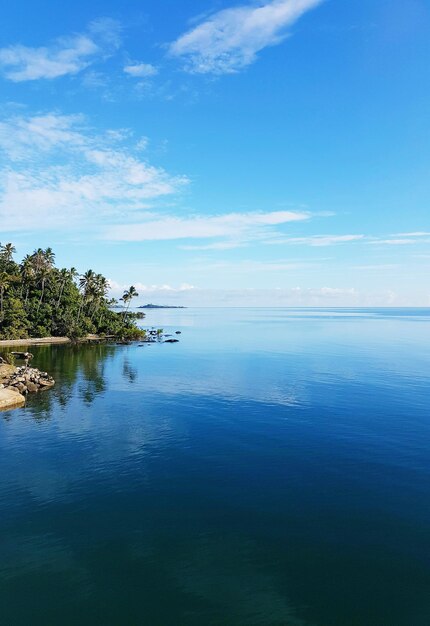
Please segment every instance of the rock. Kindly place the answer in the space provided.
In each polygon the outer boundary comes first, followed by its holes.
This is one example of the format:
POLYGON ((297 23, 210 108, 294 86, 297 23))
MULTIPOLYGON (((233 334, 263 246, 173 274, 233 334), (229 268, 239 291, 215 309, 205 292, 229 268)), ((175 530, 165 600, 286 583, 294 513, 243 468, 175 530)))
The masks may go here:
POLYGON ((55 383, 55 381, 54 380, 40 379, 39 384, 42 387, 50 387, 54 385, 55 383))
MULTIPOLYGON (((46 390, 52 387, 55 383, 54 379, 46 372, 41 372, 36 368, 31 368, 27 366, 17 367, 6 365, 0 365, 0 377, 2 384, 0 388, 0 393, 4 390, 8 392, 9 398, 11 393, 21 397, 29 392, 33 393, 42 390, 46 390)), ((19 398, 15 401, 15 406, 19 406, 22 402, 19 398)))
POLYGON ((21 394, 16 391, 12 391, 4 388, 0 390, 0 410, 7 410, 13 408, 17 408, 25 404, 25 398, 21 394))
POLYGON ((27 361, 32 359, 34 355, 32 353, 26 352, 11 352, 11 353, 15 358, 19 359, 23 359, 27 361))
POLYGON ((10 386, 6 387, 7 392, 8 391, 12 391, 13 393, 20 394, 19 390, 15 387, 13 386, 10 386))

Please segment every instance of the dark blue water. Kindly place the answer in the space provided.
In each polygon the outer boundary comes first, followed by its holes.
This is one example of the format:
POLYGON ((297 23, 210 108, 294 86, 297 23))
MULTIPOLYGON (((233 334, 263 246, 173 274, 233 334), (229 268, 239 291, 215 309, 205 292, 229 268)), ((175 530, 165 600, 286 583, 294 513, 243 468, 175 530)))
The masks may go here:
POLYGON ((288 626, 429 626, 430 616, 430 310, 397 310, 192 309, 148 312, 147 324, 182 331, 180 344, 139 346, 50 346, 34 348, 36 366, 46 369, 58 380, 55 389, 31 397, 26 408, 0 414, 0 624, 7 626, 95 625, 108 626, 249 625, 288 626))

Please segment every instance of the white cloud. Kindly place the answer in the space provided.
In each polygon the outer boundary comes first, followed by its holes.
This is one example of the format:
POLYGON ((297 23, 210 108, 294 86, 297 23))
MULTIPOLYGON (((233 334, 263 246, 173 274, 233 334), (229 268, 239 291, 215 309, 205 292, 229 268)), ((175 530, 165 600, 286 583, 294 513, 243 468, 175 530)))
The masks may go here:
MULTIPOLYGON (((156 285, 147 287, 135 284, 140 296, 140 301, 147 301, 152 298, 167 305, 181 305, 191 307, 223 307, 227 306, 240 307, 260 306, 283 307, 340 307, 407 306, 412 304, 409 294, 396 293, 389 289, 375 290, 362 290, 352 287, 327 286, 319 287, 283 287, 263 289, 259 288, 251 289, 215 289, 195 287, 191 289, 171 288, 165 289, 161 286, 156 285)), ((428 306, 428 293, 416 297, 413 301, 413 306, 428 306)), ((128 287, 128 285, 118 287, 116 294, 122 295, 123 287, 128 287)), ((327 311, 326 316, 333 317, 336 313, 327 311)), ((299 311, 296 315, 304 315, 299 311)), ((348 315, 343 312, 338 315, 348 315)))
POLYGON ((425 237, 430 236, 430 232, 417 231, 415 232, 400 233, 393 235, 390 236, 394 237, 425 237))
POLYGON ((257 273, 277 272, 282 273, 298 270, 319 268, 324 259, 319 259, 316 261, 304 261, 288 260, 261 261, 249 259, 230 262, 221 260, 213 263, 202 265, 200 268, 207 272, 211 270, 221 270, 224 274, 239 275, 237 274, 254 275, 257 273))
POLYGON ((299 19, 304 13, 321 4, 322 0, 273 0, 268 2, 226 9, 216 13, 194 28, 181 36, 169 46, 170 54, 185 60, 187 70, 193 73, 210 73, 217 74, 234 73, 255 61, 258 52, 266 47, 278 44, 287 36, 286 29, 299 19))
POLYGON ((366 235, 358 234, 349 234, 345 235, 315 235, 304 237, 276 238, 264 242, 271 245, 290 244, 298 244, 307 245, 315 247, 320 247, 329 246, 342 243, 347 243, 364 239, 366 235))
POLYGON ((362 271, 369 271, 367 270, 374 271, 372 270, 378 271, 382 271, 398 269, 399 265, 395 264, 376 264, 374 265, 363 265, 355 266, 351 269, 354 269, 362 271))
POLYGON ((0 149, 6 154, 7 158, 13 161, 27 161, 33 157, 37 159, 43 159, 52 149, 63 149, 67 147, 74 150, 84 148, 88 142, 81 125, 83 121, 83 116, 66 116, 53 113, 26 117, 22 116, 12 117, 0 122, 0 149))
POLYGON ((17 44, 0 49, 0 69, 6 78, 14 82, 18 82, 42 79, 53 79, 67 75, 75 75, 87 67, 97 59, 106 57, 119 46, 119 24, 113 20, 107 19, 102 19, 91 23, 86 33, 59 38, 49 45, 35 48, 17 44))
POLYGON ((144 136, 139 139, 135 146, 135 149, 139 151, 144 151, 148 148, 149 142, 149 138, 144 136))
POLYGON ((430 243, 430 233, 422 231, 416 231, 414 232, 410 232, 394 234, 389 235, 385 237, 369 237, 367 243, 374 245, 410 245, 426 243, 430 243))
MULTIPOLYGON (((143 296, 162 294, 180 294, 192 291, 196 288, 188 283, 183 283, 176 287, 167 284, 159 285, 147 285, 137 281, 134 286, 139 294, 139 296, 143 296)), ((125 290, 129 288, 129 284, 120 283, 112 279, 108 279, 109 285, 113 295, 116 296, 120 296, 125 290)))
POLYGON ((430 239, 420 239, 418 240, 414 238, 403 238, 399 239, 373 239, 367 242, 372 245, 411 245, 419 243, 425 243, 430 242, 430 239))
POLYGON ((219 251, 239 248, 247 245, 244 243, 232 241, 226 241, 224 242, 217 242, 208 244, 196 245, 183 245, 179 246, 180 249, 192 251, 203 250, 214 250, 219 251))
POLYGON ((171 176, 165 170, 151 165, 139 158, 138 152, 128 148, 125 142, 129 134, 127 130, 109 131, 99 136, 86 126, 84 118, 77 116, 65 116, 51 113, 46 115, 10 118, 0 123, 0 164, 3 152, 4 160, 0 175, 0 215, 3 231, 55 228, 66 225, 71 228, 105 220, 108 224, 118 220, 125 224, 136 213, 148 208, 156 200, 176 193, 188 182, 185 177, 171 176))
POLYGON ((137 64, 130 64, 124 67, 124 72, 132 77, 145 78, 154 76, 158 74, 158 69, 151 64, 141 63, 137 64))
POLYGON ((293 222, 306 220, 310 218, 310 214, 303 212, 281 211, 262 213, 233 213, 215 216, 199 216, 188 218, 168 217, 132 224, 126 224, 108 228, 105 234, 106 238, 111 240, 126 241, 175 240, 193 238, 201 239, 223 237, 237 237, 254 238, 255 234, 273 226, 293 222))

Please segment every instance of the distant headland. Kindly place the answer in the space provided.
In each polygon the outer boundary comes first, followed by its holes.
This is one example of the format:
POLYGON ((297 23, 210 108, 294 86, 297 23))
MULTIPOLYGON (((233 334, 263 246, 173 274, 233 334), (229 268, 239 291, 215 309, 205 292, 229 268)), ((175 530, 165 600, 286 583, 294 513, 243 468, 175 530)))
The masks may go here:
POLYGON ((184 309, 187 307, 181 306, 165 305, 145 304, 147 305, 142 305, 136 308, 143 309, 184 309))

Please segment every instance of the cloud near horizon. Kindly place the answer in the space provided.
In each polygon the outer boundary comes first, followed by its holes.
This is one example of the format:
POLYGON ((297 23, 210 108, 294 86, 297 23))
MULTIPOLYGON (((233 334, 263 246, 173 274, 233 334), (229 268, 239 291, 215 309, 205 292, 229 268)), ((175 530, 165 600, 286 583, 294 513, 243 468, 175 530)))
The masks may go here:
MULTIPOLYGON (((283 287, 262 289, 258 288, 219 289, 201 288, 185 283, 175 287, 168 285, 147 285, 136 282, 135 286, 140 296, 135 304, 146 303, 148 299, 157 299, 156 304, 173 305, 180 305, 190 307, 245 307, 249 306, 314 307, 403 306, 407 304, 407 297, 390 289, 374 290, 362 290, 352 287, 336 287, 332 286, 314 287, 283 287)), ((129 285, 123 284, 110 280, 113 296, 120 296, 129 285)), ((428 305, 428 295, 423 294, 421 301, 417 305, 428 305)))
MULTIPOLYGON (((195 289, 193 285, 186 283, 182 283, 177 288, 168 284, 156 285, 147 285, 140 282, 135 282, 134 285, 140 296, 144 294, 146 295, 153 294, 182 294, 185 292, 191 291, 195 289)), ((130 285, 124 283, 120 283, 112 279, 108 279, 109 286, 112 292, 116 296, 120 296, 130 285)))
POLYGON ((105 58, 114 52, 120 45, 120 26, 118 22, 109 18, 102 18, 92 22, 84 33, 56 38, 49 46, 30 47, 19 44, 12 45, 0 49, 0 70, 7 79, 14 82, 21 82, 42 79, 53 79, 68 75, 74 75, 82 71, 97 60, 105 58))
POLYGON ((184 60, 186 71, 198 74, 228 74, 237 72, 256 60, 258 52, 269 46, 281 43, 287 36, 286 29, 297 21, 302 15, 321 4, 323 0, 273 0, 269 2, 239 6, 219 11, 181 36, 168 47, 170 55, 184 60))

